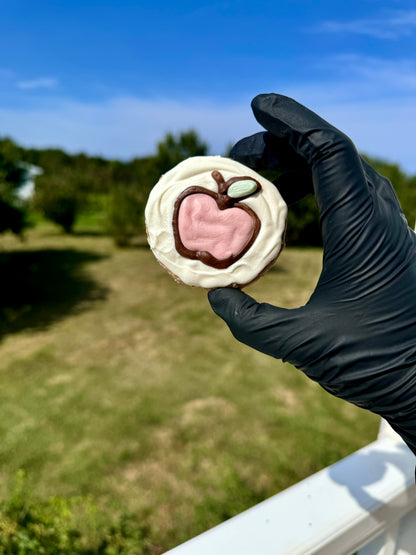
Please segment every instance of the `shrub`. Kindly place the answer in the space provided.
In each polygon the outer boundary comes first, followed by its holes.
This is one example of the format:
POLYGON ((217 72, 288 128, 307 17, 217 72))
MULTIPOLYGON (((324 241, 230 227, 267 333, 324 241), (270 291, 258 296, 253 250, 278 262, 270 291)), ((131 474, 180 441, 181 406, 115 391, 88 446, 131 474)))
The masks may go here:
POLYGON ((322 241, 319 220, 319 213, 316 204, 315 199, 313 195, 309 195, 288 208, 288 213, 286 237, 286 244, 289 246, 322 246, 322 241))
POLYGON ((0 139, 0 233, 9 230, 18 235, 19 235, 27 224, 26 215, 23 204, 20 200, 17 192, 24 182, 26 171, 19 162, 19 148, 9 139, 0 139))
POLYGON ((118 185, 113 188, 110 195, 109 206, 109 225, 111 233, 117 246, 128 246, 131 242, 132 238, 144 232, 144 213, 145 201, 142 194, 132 186, 118 185))
POLYGON ((27 225, 26 215, 22 208, 18 208, 12 205, 7 203, 0 199, 0 232, 3 232, 9 230, 13 232, 14 234, 19 235, 22 231, 27 225))
POLYGON ((16 476, 14 486, 8 499, 0 504, 0 555, 27 555, 31 554, 54 555, 70 555, 76 553, 82 555, 146 555, 149 551, 146 545, 144 530, 132 515, 122 515, 112 521, 109 515, 103 514, 89 497, 73 497, 69 498, 53 497, 45 501, 34 500, 27 488, 24 472, 19 471, 16 476))
POLYGON ((74 225, 79 208, 80 202, 79 195, 74 188, 67 186, 55 186, 56 184, 52 182, 45 187, 36 192, 35 204, 36 208, 40 210, 46 218, 61 226, 66 233, 71 233, 74 225))

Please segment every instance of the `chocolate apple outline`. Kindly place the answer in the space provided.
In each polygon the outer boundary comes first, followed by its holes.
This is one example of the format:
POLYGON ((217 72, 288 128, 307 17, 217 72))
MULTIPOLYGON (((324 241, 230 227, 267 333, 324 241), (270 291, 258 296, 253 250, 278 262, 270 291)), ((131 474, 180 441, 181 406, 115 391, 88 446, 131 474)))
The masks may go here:
POLYGON ((259 192, 262 188, 259 182, 250 176, 243 176, 233 177, 225 181, 220 171, 214 170, 211 175, 218 185, 218 192, 213 191, 200 186, 191 186, 184 190, 177 198, 174 205, 172 224, 176 251, 183 257, 194 260, 198 260, 207 265, 219 269, 226 269, 240 259, 248 251, 255 241, 259 233, 261 226, 260 220, 256 213, 246 204, 239 202, 259 192), (236 254, 222 260, 218 259, 207 251, 193 251, 184 246, 180 237, 178 219, 180 207, 184 199, 188 196, 199 193, 206 194, 215 200, 220 210, 232 208, 238 208, 243 210, 249 214, 254 223, 253 230, 251 236, 240 251, 236 254), (228 196, 227 192, 230 186, 236 182, 246 180, 254 181, 258 188, 251 193, 236 198, 228 196))

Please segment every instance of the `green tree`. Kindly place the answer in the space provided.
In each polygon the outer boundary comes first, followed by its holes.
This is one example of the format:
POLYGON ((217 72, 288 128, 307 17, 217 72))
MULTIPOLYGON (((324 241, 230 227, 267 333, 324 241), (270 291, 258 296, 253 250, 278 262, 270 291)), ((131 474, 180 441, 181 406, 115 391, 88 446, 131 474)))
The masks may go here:
MULTIPOLYGON (((207 155, 208 146, 193 129, 176 134, 167 133, 157 145, 155 155, 126 161, 111 160, 79 154, 71 155, 59 149, 23 149, 8 139, 0 140, 0 231, 11 229, 18 233, 24 222, 23 213, 16 194, 24 173, 18 162, 23 161, 42 167, 44 174, 36 179, 36 205, 48 217, 60 225, 67 231, 71 231, 79 213, 85 209, 87 200, 105 196, 109 207, 107 218, 117 243, 129 242, 133 236, 144 232, 143 209, 151 189, 157 182, 161 175, 183 160, 192 156, 207 155), (132 206, 126 207, 130 201, 132 206)), ((314 198, 310 195, 295 205, 289 207, 286 241, 288 245, 320 245, 319 217, 314 198)), ((366 157, 372 166, 391 181, 395 189, 409 224, 414 227, 416 219, 416 176, 409 176, 397 165, 384 160, 366 157)), ((272 180, 276 177, 265 171, 265 177, 272 180)))
POLYGON ((286 242, 288 246, 296 245, 307 246, 322 246, 322 240, 319 219, 319 214, 314 195, 310 194, 288 208, 286 242))
POLYGON ((109 197, 107 218, 110 232, 117 246, 128 246, 134 237, 145 233, 144 216, 144 210, 150 191, 158 180, 160 176, 155 157, 148 157, 144 158, 137 158, 125 163, 118 161, 111 161, 109 186, 110 192, 109 197))
POLYGON ((195 130, 191 130, 175 135, 171 133, 167 133, 163 140, 158 143, 155 161, 161 175, 185 159, 194 156, 202 156, 207 154, 208 149, 208 145, 200 139, 195 130))
POLYGON ((20 165, 19 154, 19 148, 11 139, 5 138, 0 140, 0 233, 9 230, 16 234, 20 234, 26 224, 25 212, 18 196, 18 191, 24 180, 26 172, 23 166, 20 165))
POLYGON ((121 185, 117 185, 112 188, 109 200, 109 227, 115 243, 117 246, 124 247, 128 246, 134 237, 144 233, 144 209, 146 200, 137 188, 131 186, 121 185))
POLYGON ((399 193, 400 195, 400 199, 410 226, 416 231, 416 176, 411 176, 408 181, 408 186, 405 191, 399 193))
POLYGON ((397 195, 404 213, 410 226, 414 228, 416 220, 416 176, 409 176, 402 170, 398 164, 388 162, 381 159, 364 156, 367 161, 381 174, 390 180, 397 195))
POLYGON ((77 216, 82 206, 84 197, 80 191, 77 176, 74 172, 64 170, 51 175, 45 173, 37 179, 34 203, 35 208, 42 212, 45 217, 58 225, 63 229, 65 233, 72 233, 77 216))

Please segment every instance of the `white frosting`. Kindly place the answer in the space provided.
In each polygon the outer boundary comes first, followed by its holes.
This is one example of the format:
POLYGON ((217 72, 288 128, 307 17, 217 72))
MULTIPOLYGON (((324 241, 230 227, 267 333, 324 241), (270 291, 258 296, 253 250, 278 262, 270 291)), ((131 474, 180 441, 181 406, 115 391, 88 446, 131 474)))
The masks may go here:
POLYGON ((218 156, 198 156, 185 160, 163 175, 150 193, 145 212, 149 245, 159 262, 185 284, 207 288, 247 284, 251 282, 268 266, 276 259, 282 247, 283 237, 286 223, 287 207, 275 186, 256 172, 233 160, 218 156), (180 193, 191 186, 199 186, 217 192, 219 187, 211 175, 214 170, 220 171, 225 181, 233 177, 249 176, 257 180, 262 185, 262 190, 241 201, 249 206, 259 217, 261 224, 260 231, 255 241, 245 255, 226 269, 217 269, 199 261, 182 257, 176 250, 172 222, 175 202, 180 193))

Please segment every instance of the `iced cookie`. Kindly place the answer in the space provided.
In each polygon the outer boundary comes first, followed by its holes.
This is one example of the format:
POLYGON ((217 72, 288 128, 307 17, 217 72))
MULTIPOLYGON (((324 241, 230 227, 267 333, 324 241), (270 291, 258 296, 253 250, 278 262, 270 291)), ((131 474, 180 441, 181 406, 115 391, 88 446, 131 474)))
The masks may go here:
POLYGON ((176 280, 192 286, 211 288, 226 286, 243 287, 264 274, 277 258, 283 247, 286 222, 287 207, 275 186, 257 173, 234 160, 217 156, 202 156, 186 159, 164 175, 151 191, 145 211, 146 224, 149 244, 158 261, 171 273, 176 280))

